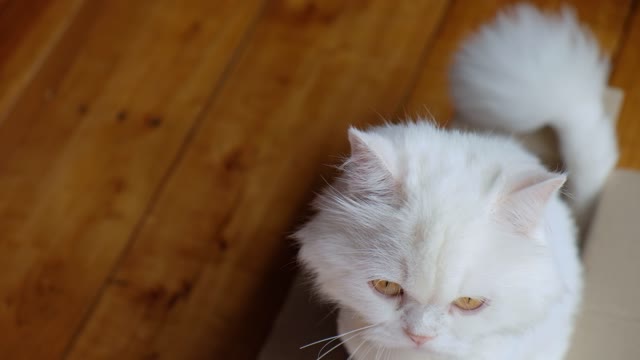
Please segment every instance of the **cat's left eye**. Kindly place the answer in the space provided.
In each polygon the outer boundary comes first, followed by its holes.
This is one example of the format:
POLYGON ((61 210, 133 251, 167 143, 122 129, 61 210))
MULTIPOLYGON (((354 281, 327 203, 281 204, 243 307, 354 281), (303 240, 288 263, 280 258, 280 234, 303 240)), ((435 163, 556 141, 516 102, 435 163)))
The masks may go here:
POLYGON ((483 299, 474 298, 470 297, 460 297, 453 302, 453 306, 454 305, 460 309, 466 311, 470 311, 478 309, 485 304, 485 300, 483 299))
POLYGON ((401 295, 403 291, 402 287, 397 283, 385 280, 378 279, 376 280, 370 281, 370 285, 379 293, 388 297, 395 297, 401 295))

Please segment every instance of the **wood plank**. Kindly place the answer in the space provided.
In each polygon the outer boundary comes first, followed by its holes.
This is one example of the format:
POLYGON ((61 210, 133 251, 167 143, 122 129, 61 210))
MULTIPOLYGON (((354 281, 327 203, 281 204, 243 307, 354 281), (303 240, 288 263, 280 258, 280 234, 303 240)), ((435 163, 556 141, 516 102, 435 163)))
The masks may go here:
POLYGON ((0 3, 0 85, 0 123, 9 112, 19 95, 31 80, 72 20, 84 1, 80 0, 34 0, 30 1, 18 0, 7 0, 0 3))
POLYGON ((230 59, 261 8, 261 1, 224 1, 194 0, 177 2, 172 0, 107 0, 86 2, 71 25, 0 127, 0 228, 4 229, 0 243, 0 339, 0 357, 4 359, 47 359, 60 357, 122 251, 158 187, 162 182, 200 113, 208 102, 230 59))
POLYGON ((636 169, 640 169, 640 46, 640 7, 636 6, 622 49, 615 65, 611 83, 615 86, 622 88, 625 92, 625 97, 618 124, 618 136, 620 143, 621 152, 619 166, 636 169))
POLYGON ((431 0, 407 2, 365 1, 279 1, 270 3, 253 39, 207 116, 205 122, 167 186, 120 268, 111 280, 101 301, 70 355, 69 359, 118 358, 220 359, 254 359, 287 284, 284 280, 295 266, 282 266, 292 245, 285 237, 298 211, 305 206, 322 165, 333 161, 328 157, 346 150, 346 128, 349 123, 380 122, 377 112, 389 115, 397 108, 414 76, 424 47, 430 41, 448 2, 431 0))
MULTIPOLYGON (((406 114, 424 116, 431 115, 442 124, 450 120, 453 114, 448 82, 448 73, 453 55, 460 45, 461 41, 468 36, 481 25, 491 20, 498 11, 511 4, 521 2, 517 0, 485 0, 474 2, 472 7, 466 2, 455 2, 440 32, 437 40, 429 52, 416 86, 403 110, 406 114)), ((606 51, 615 55, 624 31, 625 19, 631 7, 632 0, 624 0, 612 2, 594 0, 537 0, 530 2, 545 9, 556 10, 563 4, 568 4, 576 10, 582 22, 590 27, 606 51)))

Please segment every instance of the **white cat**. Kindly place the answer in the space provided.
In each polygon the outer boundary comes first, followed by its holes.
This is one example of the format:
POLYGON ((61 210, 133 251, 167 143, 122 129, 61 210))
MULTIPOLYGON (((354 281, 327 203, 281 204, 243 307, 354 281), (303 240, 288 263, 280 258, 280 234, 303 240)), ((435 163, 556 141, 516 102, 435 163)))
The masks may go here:
MULTIPOLYGON (((573 215, 558 193, 565 181, 565 175, 547 171, 535 156, 508 137, 443 130, 425 121, 375 127, 364 131, 350 129, 351 157, 342 165, 342 175, 313 202, 318 213, 297 232, 301 262, 311 271, 320 293, 340 307, 338 329, 352 359, 430 360, 435 359, 517 360, 521 359, 562 360, 568 347, 582 286, 573 215)), ((585 212, 618 158, 614 133, 604 113, 602 101, 608 66, 592 37, 580 27, 572 14, 546 15, 529 6, 519 6, 504 14, 473 37, 458 54, 452 73, 455 104, 462 118, 471 124, 506 131, 527 131, 551 124, 559 133, 575 211, 585 212)))

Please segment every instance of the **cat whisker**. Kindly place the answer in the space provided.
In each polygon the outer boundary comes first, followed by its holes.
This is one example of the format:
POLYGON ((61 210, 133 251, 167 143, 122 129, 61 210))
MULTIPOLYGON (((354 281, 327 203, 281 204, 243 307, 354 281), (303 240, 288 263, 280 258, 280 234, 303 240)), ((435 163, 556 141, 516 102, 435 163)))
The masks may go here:
POLYGON ((340 308, 336 306, 328 312, 322 319, 317 322, 317 325, 321 324, 323 322, 328 319, 331 315, 335 314, 339 309, 340 308))
POLYGON ((348 332, 341 334, 325 338, 305 345, 300 347, 299 349, 304 349, 311 346, 327 341, 332 340, 334 340, 342 336, 349 335, 358 332, 366 330, 379 325, 380 324, 372 324, 374 325, 370 325, 362 327, 358 329, 352 330, 348 332))
POLYGON ((380 359, 381 351, 383 350, 382 346, 378 346, 378 348, 376 354, 375 360, 379 360, 380 359))
POLYGON ((367 359, 368 356, 372 349, 374 349, 374 347, 370 344, 368 344, 366 352, 364 353, 362 357, 363 359, 367 359))
POLYGON ((348 360, 350 360, 355 359, 355 355, 362 346, 366 343, 366 339, 361 342, 361 343, 353 352, 347 359, 348 360))
MULTIPOLYGON (((315 360, 320 360, 330 353, 334 350, 341 346, 352 339, 357 337, 362 335, 360 334, 362 333, 357 333, 342 341, 324 353, 325 354, 320 355, 320 353, 322 350, 322 348, 318 354, 320 356, 315 360)), ((327 343, 325 346, 325 348, 327 344, 328 345, 327 343)))
MULTIPOLYGON (((320 355, 327 346, 328 346, 335 341, 339 339, 338 338, 334 338, 336 339, 331 340, 322 346, 322 347, 318 352, 317 357, 320 357, 320 355)), ((337 345, 338 346, 345 342, 344 341, 337 345)), ((330 349, 329 352, 331 351, 330 349)))

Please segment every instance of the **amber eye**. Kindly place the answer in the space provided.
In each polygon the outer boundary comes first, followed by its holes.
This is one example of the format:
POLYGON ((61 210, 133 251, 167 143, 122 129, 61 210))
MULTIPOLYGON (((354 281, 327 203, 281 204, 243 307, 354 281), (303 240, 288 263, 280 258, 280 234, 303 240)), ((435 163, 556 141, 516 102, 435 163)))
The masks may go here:
POLYGON ((486 302, 484 301, 486 300, 469 297, 461 297, 457 299, 452 303, 461 310, 468 311, 475 310, 481 307, 486 302))
POLYGON ((378 279, 376 280, 370 281, 370 285, 379 293, 389 297, 395 297, 401 295, 403 291, 402 287, 398 284, 390 281, 378 279))

